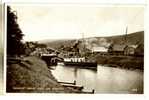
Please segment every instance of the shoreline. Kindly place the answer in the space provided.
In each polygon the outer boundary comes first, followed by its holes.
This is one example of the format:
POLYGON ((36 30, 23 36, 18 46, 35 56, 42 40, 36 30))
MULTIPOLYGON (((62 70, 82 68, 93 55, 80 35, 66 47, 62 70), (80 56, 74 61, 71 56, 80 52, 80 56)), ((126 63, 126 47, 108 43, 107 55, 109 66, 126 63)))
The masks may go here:
POLYGON ((144 57, 129 56, 114 56, 106 55, 104 56, 100 55, 96 54, 98 55, 91 55, 93 56, 89 57, 89 60, 94 61, 98 61, 96 62, 100 65, 105 65, 107 66, 108 64, 108 67, 122 68, 125 69, 137 69, 144 70, 144 57))

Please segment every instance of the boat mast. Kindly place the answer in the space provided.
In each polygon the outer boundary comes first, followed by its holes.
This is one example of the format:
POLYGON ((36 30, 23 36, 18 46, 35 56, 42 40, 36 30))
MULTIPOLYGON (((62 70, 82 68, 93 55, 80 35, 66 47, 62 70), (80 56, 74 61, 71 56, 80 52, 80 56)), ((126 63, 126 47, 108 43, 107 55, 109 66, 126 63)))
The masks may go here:
POLYGON ((128 44, 127 43, 127 36, 128 26, 126 26, 125 37, 124 43, 128 44))
POLYGON ((83 52, 84 52, 83 54, 84 58, 86 53, 85 48, 85 44, 84 33, 82 33, 82 37, 83 47, 83 52))

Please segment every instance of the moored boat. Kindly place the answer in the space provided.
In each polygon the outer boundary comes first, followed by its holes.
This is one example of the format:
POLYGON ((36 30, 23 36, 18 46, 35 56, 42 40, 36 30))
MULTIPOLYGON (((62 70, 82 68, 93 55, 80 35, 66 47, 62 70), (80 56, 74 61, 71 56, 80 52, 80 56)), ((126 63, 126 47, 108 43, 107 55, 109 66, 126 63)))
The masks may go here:
POLYGON ((83 68, 89 69, 93 69, 97 70, 97 62, 90 61, 86 61, 85 58, 65 58, 64 61, 64 65, 67 66, 73 66, 83 68))
POLYGON ((82 36, 82 40, 76 40, 75 44, 72 46, 72 51, 70 52, 69 50, 67 55, 66 53, 66 55, 68 56, 64 57, 64 65, 67 66, 73 66, 82 68, 93 69, 97 70, 97 63, 96 61, 92 61, 88 59, 85 58, 87 58, 87 54, 88 50, 86 47, 86 44, 84 39, 84 35, 82 32, 83 38, 82 36))

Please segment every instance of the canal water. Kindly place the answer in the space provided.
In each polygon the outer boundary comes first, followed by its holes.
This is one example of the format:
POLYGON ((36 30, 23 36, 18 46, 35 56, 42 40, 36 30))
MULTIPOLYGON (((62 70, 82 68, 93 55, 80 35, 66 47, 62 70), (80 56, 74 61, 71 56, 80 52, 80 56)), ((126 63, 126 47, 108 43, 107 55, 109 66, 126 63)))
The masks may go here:
POLYGON ((129 70, 117 68, 101 66, 102 65, 98 65, 98 69, 97 71, 86 69, 81 69, 73 67, 67 66, 67 67, 63 65, 58 64, 55 68, 55 70, 52 70, 52 74, 55 76, 58 81, 68 82, 72 82, 75 80, 76 80, 76 84, 79 85, 84 86, 83 92, 84 91, 92 91, 93 88, 95 91, 95 93, 143 93, 143 71, 137 70, 129 70))

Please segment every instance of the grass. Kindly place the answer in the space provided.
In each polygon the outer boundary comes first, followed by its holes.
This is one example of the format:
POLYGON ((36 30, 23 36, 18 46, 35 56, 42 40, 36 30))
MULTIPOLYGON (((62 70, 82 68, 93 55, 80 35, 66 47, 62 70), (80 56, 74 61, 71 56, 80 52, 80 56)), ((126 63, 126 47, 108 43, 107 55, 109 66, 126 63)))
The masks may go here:
POLYGON ((52 74, 50 70, 48 68, 45 62, 40 59, 36 57, 27 57, 19 63, 7 65, 7 83, 6 81, 7 86, 6 91, 9 92, 15 92, 28 93, 32 92, 39 93, 46 93, 44 92, 53 93, 76 93, 79 91, 70 88, 66 88, 59 84, 52 74))

